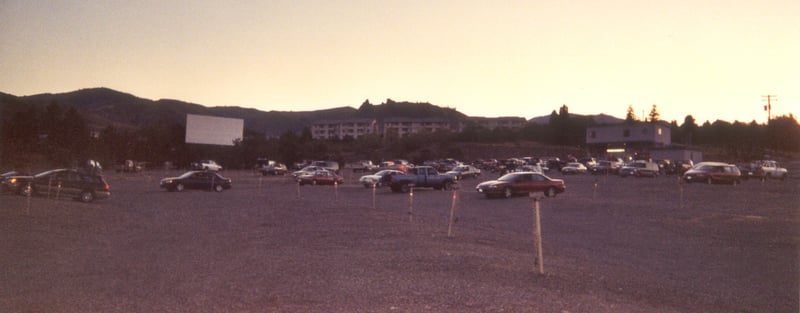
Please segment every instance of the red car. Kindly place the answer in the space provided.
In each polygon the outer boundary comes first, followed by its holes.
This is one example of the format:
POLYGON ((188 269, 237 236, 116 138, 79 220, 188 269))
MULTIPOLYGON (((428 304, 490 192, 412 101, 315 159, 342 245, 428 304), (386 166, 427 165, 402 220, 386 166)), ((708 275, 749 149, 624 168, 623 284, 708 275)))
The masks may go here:
POLYGON ((487 198, 497 197, 501 196, 507 198, 517 194, 527 194, 535 192, 540 192, 549 197, 554 197, 558 194, 564 192, 566 188, 565 182, 560 179, 553 179, 540 173, 534 172, 512 172, 501 177, 496 180, 482 182, 475 187, 477 191, 485 194, 487 198))
POLYGON ((310 184, 311 185, 326 184, 328 185, 341 184, 344 182, 343 177, 331 171, 327 170, 315 170, 317 171, 307 173, 302 175, 298 176, 297 180, 300 185, 310 184))

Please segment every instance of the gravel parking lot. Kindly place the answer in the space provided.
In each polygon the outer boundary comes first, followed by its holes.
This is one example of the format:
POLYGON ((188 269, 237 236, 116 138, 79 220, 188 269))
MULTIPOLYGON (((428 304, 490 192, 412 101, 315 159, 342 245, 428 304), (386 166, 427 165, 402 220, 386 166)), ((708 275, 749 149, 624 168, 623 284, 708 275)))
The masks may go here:
POLYGON ((358 176, 348 172, 343 186, 298 186, 287 177, 261 177, 247 171, 224 171, 233 180, 233 189, 218 193, 207 191, 168 192, 158 189, 158 179, 178 172, 151 171, 138 174, 107 174, 113 198, 88 204, 65 199, 0 195, 0 268, 0 312, 800 312, 800 181, 747 181, 738 186, 694 184, 680 185, 674 176, 651 178, 582 175, 565 177, 567 192, 541 201, 544 275, 535 272, 531 198, 487 199, 474 191, 474 186, 491 175, 463 181, 458 191, 415 190, 413 196, 394 193, 385 187, 374 192, 356 183, 358 176), (454 196, 456 220, 449 237, 448 229, 454 196))

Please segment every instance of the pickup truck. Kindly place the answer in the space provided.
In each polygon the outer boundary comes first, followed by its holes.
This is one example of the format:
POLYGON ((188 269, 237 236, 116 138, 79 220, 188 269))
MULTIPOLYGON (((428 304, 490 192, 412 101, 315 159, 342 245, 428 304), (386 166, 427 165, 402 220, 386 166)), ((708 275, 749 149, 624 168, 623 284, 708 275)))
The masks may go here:
POLYGON ((437 190, 450 190, 457 181, 454 176, 449 175, 439 174, 437 170, 430 166, 418 166, 408 170, 407 174, 395 175, 391 177, 390 186, 392 191, 400 193, 408 193, 411 187, 431 187, 437 190))
POLYGON ((789 175, 787 169, 780 167, 778 162, 770 160, 761 160, 754 162, 753 167, 754 171, 754 175, 763 179, 771 178, 783 180, 789 175))

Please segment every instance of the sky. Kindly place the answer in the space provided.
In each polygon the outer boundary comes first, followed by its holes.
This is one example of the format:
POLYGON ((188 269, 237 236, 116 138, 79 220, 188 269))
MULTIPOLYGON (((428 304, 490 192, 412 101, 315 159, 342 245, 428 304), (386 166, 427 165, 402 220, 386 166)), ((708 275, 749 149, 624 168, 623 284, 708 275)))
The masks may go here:
POLYGON ((106 87, 149 99, 174 99, 210 106, 237 106, 269 111, 306 111, 345 106, 357 107, 366 100, 376 105, 388 100, 422 102, 456 109, 470 116, 518 116, 528 118, 546 115, 564 105, 574 114, 607 114, 623 118, 630 105, 639 116, 648 114, 655 104, 662 120, 682 122, 690 114, 699 124, 710 120, 766 122, 767 94, 771 100, 773 115, 800 114, 800 0, 750 0, 738 1, 676 0, 670 1, 606 0, 448 1, 384 0, 142 1, 56 1, 0 0, 0 91, 18 96, 72 91, 85 88, 106 87))

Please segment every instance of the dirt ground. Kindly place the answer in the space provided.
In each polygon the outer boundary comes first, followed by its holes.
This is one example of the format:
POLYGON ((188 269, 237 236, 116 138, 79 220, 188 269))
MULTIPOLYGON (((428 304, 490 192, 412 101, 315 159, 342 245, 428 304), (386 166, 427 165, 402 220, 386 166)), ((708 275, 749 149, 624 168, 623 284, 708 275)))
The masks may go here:
POLYGON ((567 176, 567 193, 541 200, 544 274, 538 274, 534 265, 533 198, 487 199, 473 190, 477 182, 496 177, 492 175, 462 182, 460 191, 415 190, 412 196, 379 189, 375 192, 355 183, 359 175, 348 173, 343 186, 298 186, 287 177, 261 177, 245 171, 223 173, 233 179, 233 189, 218 193, 207 191, 166 192, 158 189, 158 179, 178 172, 153 171, 140 174, 107 174, 113 198, 86 204, 68 199, 0 195, 0 312, 611 312, 800 312, 800 180, 748 181, 740 185, 680 185, 674 177, 642 178, 607 176, 567 176), (455 206, 454 223, 450 229, 450 211, 455 206))

